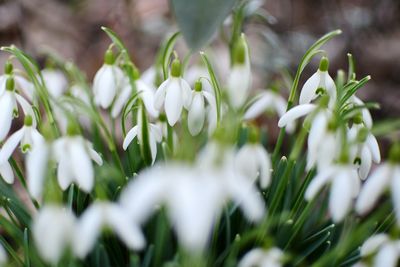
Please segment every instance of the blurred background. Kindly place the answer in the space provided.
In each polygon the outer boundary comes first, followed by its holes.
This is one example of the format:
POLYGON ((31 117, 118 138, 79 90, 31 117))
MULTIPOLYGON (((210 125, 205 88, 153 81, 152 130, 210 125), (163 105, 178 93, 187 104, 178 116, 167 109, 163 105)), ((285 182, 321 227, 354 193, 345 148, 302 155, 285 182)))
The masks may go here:
MULTIPOLYGON (((331 60, 330 74, 334 76, 338 68, 347 69, 347 52, 351 53, 355 56, 358 78, 370 74, 373 80, 358 94, 362 99, 381 103, 381 109, 373 112, 375 119, 400 116, 400 0, 344 0, 340 1, 282 0, 280 1, 254 1, 253 6, 262 8, 267 21, 254 19, 245 24, 245 32, 249 36, 255 72, 259 77, 257 86, 262 87, 272 79, 274 71, 288 68, 293 75, 298 62, 309 45, 326 32, 339 28, 343 30, 343 34, 329 42, 325 47, 331 60)), ((103 61, 103 54, 110 42, 107 36, 99 27, 103 25, 111 28, 119 34, 126 44, 134 61, 142 71, 149 67, 154 61, 160 42, 165 38, 166 34, 176 30, 175 20, 170 11, 168 0, 0 0, 0 45, 15 44, 43 63, 43 51, 52 50, 64 58, 73 61, 84 70, 90 80, 103 61)), ((317 62, 312 67, 308 67, 302 80, 315 71, 317 62)), ((0 53, 0 65, 9 57, 6 53, 0 53)))

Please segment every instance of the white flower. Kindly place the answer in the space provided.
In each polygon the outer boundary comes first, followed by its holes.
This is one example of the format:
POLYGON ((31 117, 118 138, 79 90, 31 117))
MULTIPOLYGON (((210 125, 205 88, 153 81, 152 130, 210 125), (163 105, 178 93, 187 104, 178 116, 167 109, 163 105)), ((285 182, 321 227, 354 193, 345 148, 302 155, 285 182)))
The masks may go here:
POLYGON ((6 90, 0 96, 0 105, 1 109, 0 116, 0 141, 4 140, 8 133, 11 127, 12 120, 15 115, 18 114, 18 110, 17 103, 20 105, 25 115, 29 115, 34 119, 34 114, 32 108, 28 102, 21 96, 15 92, 14 87, 14 80, 10 77, 6 82, 6 90))
POLYGON ((29 192, 33 198, 37 199, 42 195, 43 185, 48 167, 50 152, 50 147, 44 139, 40 139, 35 145, 28 153, 25 162, 27 177, 27 184, 29 192))
POLYGON ((353 123, 352 127, 348 131, 348 140, 350 144, 350 154, 351 158, 354 162, 359 164, 358 172, 361 179, 365 179, 368 175, 372 164, 371 162, 380 163, 381 159, 379 146, 377 141, 374 135, 366 128, 361 124, 357 124, 353 123))
POLYGON ((12 168, 8 161, 3 162, 5 163, 0 164, 0 174, 4 181, 8 183, 8 184, 12 184, 14 181, 14 176, 12 168))
POLYGON ((0 266, 4 266, 6 264, 8 257, 6 252, 3 246, 0 243, 0 266))
POLYGON ((119 204, 104 202, 99 202, 92 204, 87 208, 78 220, 75 228, 75 232, 73 238, 73 248, 74 252, 78 257, 83 258, 92 250, 98 237, 101 233, 102 229, 107 226, 111 228, 126 245, 131 249, 140 249, 144 247, 145 243, 144 237, 139 227, 130 221, 126 213, 119 204))
POLYGON ((45 69, 41 71, 46 87, 49 93, 53 98, 57 98, 61 96, 65 91, 67 89, 68 83, 67 79, 64 74, 64 73, 59 70, 51 69, 45 69))
POLYGON ((278 267, 283 266, 282 261, 283 263, 283 252, 278 248, 275 247, 268 250, 266 250, 259 248, 255 248, 246 253, 240 261, 238 265, 238 267, 278 267))
POLYGON ((14 151, 19 143, 23 154, 35 147, 37 143, 41 142, 43 139, 42 135, 38 132, 33 123, 33 118, 29 115, 25 117, 24 126, 19 130, 12 134, 6 141, 2 147, 0 151, 0 164, 2 164, 7 161, 8 161, 14 151))
POLYGON ((320 62, 320 66, 317 72, 310 77, 305 83, 301 91, 299 99, 299 104, 307 104, 314 100, 320 95, 326 93, 329 95, 329 106, 332 108, 336 100, 336 95, 337 95, 335 83, 328 73, 328 65, 329 63, 327 58, 323 57, 320 62))
POLYGON ((213 225, 218 218, 224 205, 231 199, 241 207, 246 217, 252 221, 258 221, 263 217, 265 210, 263 201, 253 184, 248 178, 236 174, 233 167, 233 152, 221 160, 228 160, 229 167, 224 164, 220 166, 210 166, 204 169, 204 164, 197 163, 193 166, 180 163, 170 163, 166 165, 156 165, 140 173, 126 188, 122 193, 120 201, 133 221, 142 223, 148 219, 158 205, 165 205, 171 222, 174 227, 180 242, 188 249, 194 251, 202 250, 209 239, 213 225))
POLYGON ((162 142, 162 132, 159 126, 151 123, 147 123, 146 128, 143 128, 143 120, 142 118, 144 114, 143 108, 140 103, 137 115, 137 125, 130 129, 124 139, 123 144, 123 149, 126 150, 134 138, 137 137, 139 143, 142 149, 149 144, 152 160, 151 164, 153 164, 156 158, 157 152, 157 143, 162 142), (149 143, 147 144, 143 143, 147 139, 149 143), (143 138, 147 134, 148 139, 143 138))
POLYGON ((48 262, 55 265, 60 259, 66 247, 70 244, 71 236, 73 236, 74 232, 75 217, 69 209, 56 206, 46 206, 41 209, 34 219, 32 228, 33 236, 38 251, 43 259, 48 262))
POLYGON ((261 144, 255 143, 248 143, 241 147, 237 153, 235 159, 235 166, 240 173, 245 177, 249 178, 250 180, 254 181, 259 178, 261 188, 265 189, 269 186, 271 178, 271 161, 269 156, 267 152, 261 144))
POLYGON ((278 122, 278 127, 283 128, 281 127, 285 127, 291 123, 292 123, 297 119, 304 116, 309 114, 316 110, 318 106, 314 104, 303 104, 294 107, 289 110, 283 115, 281 117, 278 122))
MULTIPOLYGON (((135 80, 136 90, 137 94, 138 92, 138 97, 142 100, 147 111, 150 116, 154 118, 157 118, 159 114, 158 110, 155 109, 154 104, 154 95, 155 93, 153 88, 145 83, 142 79, 137 79, 135 80)), ((125 78, 121 91, 116 98, 111 111, 111 115, 115 118, 118 117, 127 102, 132 95, 132 91, 129 79, 125 78)))
POLYGON ((251 86, 251 74, 249 48, 246 40, 244 34, 242 34, 234 50, 234 55, 235 59, 230 73, 228 79, 227 86, 227 90, 230 103, 235 109, 241 108, 246 100, 251 86))
POLYGON ((105 57, 105 63, 97 72, 94 78, 93 84, 94 102, 98 105, 105 109, 110 107, 116 96, 119 92, 124 78, 124 74, 122 70, 118 66, 114 64, 114 59, 111 50, 107 50, 105 57))
POLYGON ((355 206, 357 213, 364 214, 371 210, 380 197, 386 190, 390 188, 392 194, 392 198, 396 216, 399 224, 400 220, 400 166, 396 164, 390 163, 384 163, 377 168, 367 179, 363 186, 358 199, 355 206))
POLYGON ((313 179, 309 185, 305 193, 305 198, 308 202, 314 199, 325 184, 331 183, 331 186, 329 202, 329 208, 333 222, 338 222, 342 221, 351 208, 353 200, 359 194, 360 182, 356 169, 352 166, 342 165, 337 165, 335 166, 327 167, 319 172, 313 179))
MULTIPOLYGON (((246 111, 243 118, 245 120, 249 120, 253 119, 257 117, 267 110, 274 110, 280 117, 284 115, 287 107, 287 103, 285 99, 277 93, 269 90, 263 92, 257 96, 254 102, 246 111)), ((292 121, 291 123, 287 124, 286 129, 289 133, 293 133, 295 125, 292 121)))
MULTIPOLYGON (((373 122, 372 117, 368 108, 362 108, 361 111, 363 122, 365 126, 369 129, 371 129, 373 125, 373 122)), ((365 105, 365 103, 355 95, 352 95, 349 100, 348 102, 354 104, 352 105, 361 106, 365 105)))
POLYGON ((204 99, 206 99, 210 107, 208 112, 210 113, 209 118, 211 122, 211 125, 216 124, 217 118, 215 97, 213 93, 203 89, 203 84, 208 84, 208 82, 199 80, 195 84, 195 90, 192 91, 191 94, 190 106, 188 108, 188 128, 190 133, 194 136, 200 133, 203 127, 207 111, 206 108, 204 99))
POLYGON ((171 72, 170 77, 161 84, 157 90, 155 94, 154 106, 157 110, 161 111, 163 104, 167 119, 168 123, 172 126, 179 120, 183 107, 188 108, 190 104, 191 89, 188 83, 184 79, 180 77, 181 73, 180 68, 180 64, 178 60, 174 60, 171 67, 171 72))
POLYGON ((15 85, 16 89, 22 91, 23 94, 32 102, 34 90, 33 84, 26 79, 26 78, 21 75, 21 72, 13 70, 13 66, 11 62, 7 61, 5 64, 4 74, 0 76, 0 96, 6 89, 6 85, 7 81, 9 78, 13 78, 15 82, 15 85))
MULTIPOLYGON (((373 236, 367 239, 361 247, 360 252, 362 258, 366 257, 370 257, 372 255, 376 253, 373 259, 373 267, 383 267, 381 266, 390 267, 396 267, 400 254, 400 240, 391 240, 387 234, 380 233, 373 236)), ((362 262, 357 264, 363 264, 362 262)), ((360 266, 366 266, 365 264, 360 266)))
POLYGON ((71 136, 65 136, 56 140, 53 145, 53 152, 58 165, 57 175, 58 181, 62 190, 66 190, 71 183, 76 182, 79 187, 85 192, 89 192, 92 190, 94 183, 94 172, 91 160, 94 160, 98 165, 102 165, 102 160, 98 153, 92 148, 92 144, 79 135, 73 135, 71 136))

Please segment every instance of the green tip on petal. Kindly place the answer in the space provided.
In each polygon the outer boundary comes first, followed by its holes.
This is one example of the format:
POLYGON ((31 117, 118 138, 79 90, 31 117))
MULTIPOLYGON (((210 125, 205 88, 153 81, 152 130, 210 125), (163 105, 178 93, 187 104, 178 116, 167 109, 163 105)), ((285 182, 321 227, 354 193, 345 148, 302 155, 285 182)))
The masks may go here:
POLYGON ((171 75, 174 77, 180 77, 181 75, 181 64, 179 60, 178 59, 174 59, 171 65, 171 75))
POLYGON ((105 52, 104 59, 105 64, 112 65, 114 64, 115 60, 114 54, 113 53, 111 49, 109 49, 105 52))
POLYGON ((32 116, 30 115, 26 115, 24 119, 24 125, 27 126, 32 126, 33 120, 32 116))
POLYGON ((5 64, 4 70, 5 74, 10 75, 11 75, 13 71, 13 67, 12 63, 8 60, 5 64))
POLYGON ((194 89, 196 92, 201 92, 202 90, 202 84, 200 80, 198 80, 195 82, 194 89))
POLYGON ((320 71, 325 72, 328 70, 329 66, 329 61, 327 57, 322 57, 320 61, 319 68, 320 71))
POLYGON ((13 78, 12 77, 8 77, 10 78, 7 78, 6 83, 6 90, 11 91, 13 91, 15 87, 15 82, 13 78))

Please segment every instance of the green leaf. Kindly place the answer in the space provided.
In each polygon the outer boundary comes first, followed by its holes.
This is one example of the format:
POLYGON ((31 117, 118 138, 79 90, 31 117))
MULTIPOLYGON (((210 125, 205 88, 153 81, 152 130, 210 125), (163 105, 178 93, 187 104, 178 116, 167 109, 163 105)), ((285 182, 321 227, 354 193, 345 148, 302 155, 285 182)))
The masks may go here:
POLYGON ((171 5, 179 27, 188 46, 193 50, 198 50, 208 43, 213 35, 231 11, 237 0, 193 0, 189 1, 185 0, 171 0, 171 5))
POLYGON ((170 58, 173 51, 173 48, 178 36, 180 35, 180 32, 176 32, 171 36, 163 47, 162 60, 161 58, 162 63, 163 77, 165 81, 168 77, 168 66, 170 62, 170 58))

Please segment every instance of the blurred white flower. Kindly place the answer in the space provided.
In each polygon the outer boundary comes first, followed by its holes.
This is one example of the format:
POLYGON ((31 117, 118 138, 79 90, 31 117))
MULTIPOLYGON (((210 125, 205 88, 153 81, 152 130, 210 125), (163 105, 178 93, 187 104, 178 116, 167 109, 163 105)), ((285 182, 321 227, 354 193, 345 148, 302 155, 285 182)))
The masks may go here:
MULTIPOLYGON (((21 106, 25 116, 29 115, 34 119, 34 114, 32 108, 28 102, 21 96, 15 92, 15 83, 13 78, 9 78, 6 82, 6 90, 0 96, 0 107, 3 109, 0 113, 0 141, 4 140, 10 130, 13 117, 18 114, 18 110, 17 103, 21 106)), ((34 120, 34 126, 36 126, 36 122, 34 120)))
POLYGON ((162 111, 162 107, 164 104, 164 109, 166 114, 168 123, 173 127, 180 118, 181 113, 183 107, 188 108, 190 104, 191 89, 189 84, 181 77, 181 68, 180 63, 176 58, 172 63, 171 68, 170 77, 161 84, 157 90, 155 94, 154 106, 158 111, 162 111))
POLYGON ((283 253, 279 248, 274 247, 272 248, 267 250, 259 248, 255 248, 246 253, 240 261, 238 265, 238 267, 279 267, 283 266, 283 258, 284 254, 283 253))
POLYGON ((2 164, 7 161, 8 161, 15 149, 20 143, 21 151, 25 153, 30 150, 43 140, 43 136, 38 132, 33 123, 34 119, 29 115, 27 115, 24 120, 24 126, 20 129, 11 135, 6 141, 2 147, 0 151, 0 164, 2 164))
MULTIPOLYGON (((362 108, 361 111, 363 122, 365 126, 369 129, 371 129, 373 125, 373 122, 372 117, 368 108, 362 108)), ((364 106, 365 104, 362 100, 357 97, 357 96, 353 95, 349 100, 348 103, 352 103, 354 105, 360 106, 364 106)))
POLYGON ((227 91, 230 103, 234 107, 232 108, 238 109, 242 107, 246 100, 251 86, 251 72, 250 61, 249 48, 244 34, 242 34, 235 46, 234 51, 234 59, 227 83, 227 91))
POLYGON ((195 84, 195 89, 191 93, 191 97, 190 104, 188 108, 188 128, 190 133, 194 136, 200 133, 203 127, 206 116, 207 111, 204 99, 206 99, 209 106, 210 107, 208 111, 210 113, 208 117, 211 125, 216 124, 217 119, 216 108, 216 102, 213 92, 208 91, 202 86, 205 84, 209 84, 209 82, 205 80, 198 80, 195 84))
POLYGON ((5 266, 6 263, 8 258, 7 254, 3 246, 0 243, 0 266, 5 266))
POLYGON ((400 254, 400 240, 391 240, 387 234, 380 233, 382 234, 377 234, 372 236, 365 241, 360 250, 360 254, 362 258, 372 257, 370 255, 376 254, 373 259, 372 265, 365 265, 362 261, 352 266, 363 266, 384 267, 382 266, 389 267, 396 267, 397 265, 400 254))
POLYGON ((239 149, 235 157, 235 166, 237 170, 242 176, 246 177, 252 181, 254 181, 259 177, 260 186, 264 189, 268 187, 270 183, 271 179, 271 161, 268 153, 262 145, 257 143, 247 143, 239 149))
POLYGON ((98 165, 102 165, 102 160, 99 154, 92 148, 92 144, 81 136, 77 135, 69 135, 57 139, 53 144, 52 149, 58 165, 57 175, 58 181, 62 190, 66 190, 71 183, 76 182, 79 187, 85 192, 89 192, 92 190, 94 183, 94 172, 91 160, 94 160, 98 165))
POLYGON ((159 126, 152 123, 148 123, 147 125, 144 125, 143 120, 143 116, 145 116, 143 108, 141 103, 139 106, 137 113, 137 125, 130 129, 126 135, 123 142, 123 149, 126 150, 134 138, 137 136, 138 142, 142 149, 146 146, 149 145, 150 150, 152 159, 152 165, 156 159, 157 151, 157 143, 162 142, 162 131, 159 126), (143 143, 148 139, 148 144, 143 143), (147 138, 143 137, 147 136, 147 138))
MULTIPOLYGON (((263 92, 257 96, 254 102, 246 111, 243 118, 245 120, 249 120, 254 119, 263 113, 267 110, 272 110, 277 113, 280 118, 286 113, 287 103, 285 99, 277 93, 270 90, 263 92)), ((295 123, 293 122, 287 124, 286 128, 287 132, 292 133, 295 127, 295 123)))
POLYGON ((0 95, 3 94, 6 89, 6 85, 7 79, 12 78, 14 79, 15 83, 15 88, 20 91, 32 102, 34 90, 33 84, 26 79, 19 71, 14 71, 13 66, 11 62, 7 61, 5 64, 4 74, 0 75, 0 95))
MULTIPOLYGON (((263 200, 251 180, 236 173, 233 168, 234 150, 224 155, 219 159, 229 163, 229 167, 224 164, 216 166, 215 162, 207 168, 204 164, 216 155, 208 155, 208 151, 204 151, 206 159, 194 166, 181 163, 170 163, 166 165, 156 165, 140 173, 126 188, 122 193, 120 201, 133 221, 142 223, 148 219, 158 205, 165 204, 170 219, 174 227, 180 242, 189 250, 198 251, 203 249, 209 239, 213 225, 218 218, 224 205, 231 199, 241 207, 246 217, 251 221, 257 221, 261 220, 265 212, 263 200)), ((214 153, 214 149, 208 150, 214 153)))
POLYGON ((46 174, 48 167, 50 152, 50 146, 43 138, 38 140, 34 147, 28 152, 26 158, 25 163, 27 179, 27 184, 29 192, 33 198, 37 199, 41 196, 43 189, 43 184, 46 177, 46 174))
POLYGON ((309 201, 313 200, 325 184, 331 183, 331 186, 329 202, 329 208, 333 222, 338 222, 342 221, 351 208, 353 200, 357 197, 360 189, 360 181, 356 169, 350 165, 333 165, 322 170, 313 178, 306 190, 305 195, 305 199, 309 201))
POLYGON ((299 118, 307 115, 311 113, 317 109, 319 105, 311 104, 304 104, 293 107, 284 114, 281 117, 278 122, 278 127, 282 128, 292 123, 299 118))
POLYGON ((126 244, 128 248, 137 250, 143 248, 145 244, 145 239, 139 227, 129 220, 127 215, 120 205, 108 202, 98 202, 90 205, 79 218, 76 224, 73 240, 73 251, 78 257, 83 258, 92 250, 98 237, 104 227, 108 227, 117 234, 120 239, 126 244))
POLYGON ((55 265, 61 258, 65 249, 70 245, 72 237, 74 233, 75 217, 71 211, 62 207, 49 205, 42 207, 34 219, 32 228, 33 236, 38 251, 43 259, 48 262, 55 265))
POLYGON ((100 106, 105 109, 110 107, 116 96, 120 91, 122 83, 124 78, 124 74, 122 70, 115 64, 114 56, 111 50, 107 50, 105 54, 105 62, 103 66, 99 69, 95 75, 93 82, 93 86, 94 100, 95 104, 100 106))
POLYGON ((325 94, 329 95, 329 107, 333 107, 336 100, 336 94, 337 96, 336 88, 335 84, 333 80, 330 76, 328 72, 329 61, 326 57, 322 57, 319 68, 315 74, 314 74, 306 81, 301 90, 299 100, 299 104, 308 104, 319 96, 325 94))
POLYGON ((8 161, 3 162, 5 163, 0 164, 0 174, 3 179, 6 183, 11 184, 14 182, 14 176, 12 168, 8 161))
POLYGON ((400 167, 398 164, 388 163, 383 163, 375 169, 372 173, 367 179, 363 186, 355 206, 357 213, 364 214, 371 210, 378 200, 381 195, 388 189, 392 190, 391 191, 392 199, 397 220, 397 221, 400 226, 400 167))
POLYGON ((66 77, 62 71, 53 69, 44 69, 41 71, 44 82, 49 93, 53 98, 57 98, 61 96, 66 90, 68 85, 68 81, 66 77))

